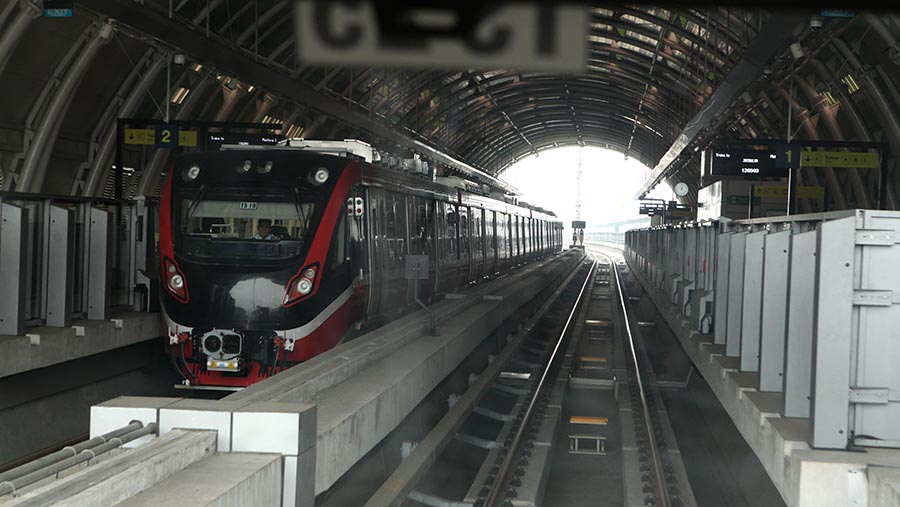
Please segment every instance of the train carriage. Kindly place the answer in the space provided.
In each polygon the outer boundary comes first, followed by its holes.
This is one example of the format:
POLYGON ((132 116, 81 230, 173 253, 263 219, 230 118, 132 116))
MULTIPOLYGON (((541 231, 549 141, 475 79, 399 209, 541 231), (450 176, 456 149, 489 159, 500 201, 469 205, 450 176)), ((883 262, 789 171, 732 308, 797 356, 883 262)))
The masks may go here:
POLYGON ((329 350, 356 329, 380 324, 415 308, 413 283, 417 283, 420 298, 428 301, 562 248, 561 225, 552 214, 471 191, 458 179, 436 180, 418 174, 372 164, 371 148, 355 141, 321 143, 287 141, 285 146, 256 149, 247 148, 181 155, 169 173, 160 200, 161 301, 168 334, 168 348, 188 386, 244 387, 329 350), (427 255, 429 260, 427 280, 407 280, 403 273, 407 255, 427 255))

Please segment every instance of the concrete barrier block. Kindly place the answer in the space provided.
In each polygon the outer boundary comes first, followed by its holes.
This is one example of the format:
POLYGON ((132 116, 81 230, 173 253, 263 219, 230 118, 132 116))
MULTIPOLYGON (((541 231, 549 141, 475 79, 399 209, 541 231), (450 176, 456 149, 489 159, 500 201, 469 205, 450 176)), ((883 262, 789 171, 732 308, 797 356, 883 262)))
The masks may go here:
POLYGON ((159 419, 160 435, 164 434, 174 429, 214 430, 218 432, 217 443, 218 452, 231 452, 232 422, 232 412, 236 411, 247 404, 243 402, 230 402, 221 400, 183 399, 160 409, 159 419))
POLYGON ((232 451, 237 452, 263 452, 297 456, 316 444, 316 405, 302 403, 258 402, 243 407, 233 413, 232 451))
MULTIPOLYGON (((134 420, 140 421, 145 425, 152 423, 159 423, 159 410, 181 400, 181 398, 161 397, 139 397, 123 396, 92 406, 90 416, 90 438, 96 437, 125 426, 134 420)), ((134 448, 152 440, 156 436, 148 435, 126 444, 125 447, 134 448)))
POLYGON ((298 456, 284 456, 283 506, 308 507, 313 507, 315 502, 316 450, 314 446, 298 456))

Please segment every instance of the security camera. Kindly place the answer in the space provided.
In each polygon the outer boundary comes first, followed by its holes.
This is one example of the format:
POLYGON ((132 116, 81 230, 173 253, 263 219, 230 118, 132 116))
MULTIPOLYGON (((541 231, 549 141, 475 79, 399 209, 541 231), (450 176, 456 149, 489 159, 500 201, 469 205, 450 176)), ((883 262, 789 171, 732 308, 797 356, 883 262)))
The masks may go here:
POLYGON ((823 21, 821 17, 816 15, 810 17, 809 27, 811 31, 818 31, 823 25, 823 21))
POLYGON ((178 65, 183 65, 185 64, 186 58, 184 54, 175 54, 173 58, 174 63, 178 65))
POLYGON ((769 67, 765 67, 763 70, 763 76, 767 78, 771 76, 772 74, 772 69, 769 67))

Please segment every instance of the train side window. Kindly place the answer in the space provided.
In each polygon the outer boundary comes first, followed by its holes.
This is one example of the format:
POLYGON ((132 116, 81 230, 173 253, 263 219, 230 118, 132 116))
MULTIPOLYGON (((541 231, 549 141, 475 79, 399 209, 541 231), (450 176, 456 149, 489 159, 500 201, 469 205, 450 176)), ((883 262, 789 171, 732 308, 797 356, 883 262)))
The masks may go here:
POLYGON ((349 241, 349 229, 347 225, 347 217, 346 213, 341 213, 338 223, 337 222, 331 244, 329 248, 328 262, 331 271, 337 270, 346 264, 350 259, 350 251, 348 247, 349 241))

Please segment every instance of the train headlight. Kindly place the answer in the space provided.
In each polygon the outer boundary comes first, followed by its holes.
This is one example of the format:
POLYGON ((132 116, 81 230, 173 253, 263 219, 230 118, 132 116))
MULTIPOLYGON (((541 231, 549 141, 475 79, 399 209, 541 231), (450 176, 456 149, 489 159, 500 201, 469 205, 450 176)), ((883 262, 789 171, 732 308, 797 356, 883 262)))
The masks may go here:
POLYGON ((176 298, 180 303, 186 303, 189 301, 188 290, 183 273, 178 267, 175 261, 166 257, 163 259, 165 286, 170 294, 176 298))
POLYGON ((329 177, 329 173, 328 169, 324 168, 319 168, 314 171, 310 173, 309 177, 310 183, 316 186, 320 185, 326 182, 329 177))
POLYGON ((266 161, 263 165, 258 167, 257 170, 260 174, 265 174, 270 173, 273 167, 273 163, 270 161, 266 161))
POLYGON ((300 294, 305 295, 309 294, 313 286, 312 281, 306 278, 301 278, 297 283, 297 290, 300 294))
POLYGON ((203 342, 204 347, 207 354, 211 354, 219 352, 222 347, 222 341, 220 337, 216 335, 211 334, 206 336, 203 342))
POLYGON ((194 165, 186 169, 184 173, 184 180, 189 181, 195 180, 199 176, 200 172, 200 166, 194 165))
POLYGON ((241 166, 240 164, 237 168, 238 172, 246 173, 250 171, 252 167, 252 162, 249 160, 245 160, 241 166))
POLYGON ((314 263, 305 266, 296 273, 288 282, 285 288, 285 293, 283 298, 282 305, 288 307, 304 299, 312 296, 317 289, 315 280, 319 267, 319 263, 314 263))

